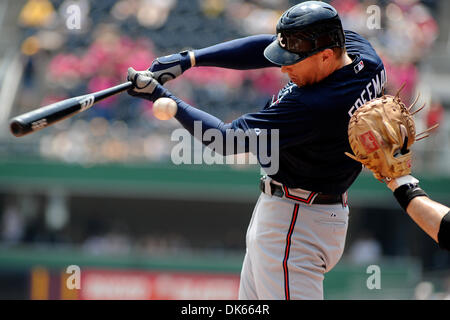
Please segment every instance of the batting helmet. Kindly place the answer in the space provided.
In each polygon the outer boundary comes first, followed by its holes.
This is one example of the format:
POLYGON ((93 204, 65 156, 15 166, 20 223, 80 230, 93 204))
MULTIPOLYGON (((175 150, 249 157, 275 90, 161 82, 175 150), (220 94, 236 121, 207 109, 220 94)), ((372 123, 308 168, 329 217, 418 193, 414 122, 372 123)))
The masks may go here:
POLYGON ((276 27, 277 39, 266 48, 264 52, 265 57, 273 63, 281 66, 295 64, 316 53, 329 48, 338 47, 343 48, 345 45, 345 38, 340 18, 335 8, 328 4, 320 1, 307 1, 296 5, 287 10, 279 19, 276 27))

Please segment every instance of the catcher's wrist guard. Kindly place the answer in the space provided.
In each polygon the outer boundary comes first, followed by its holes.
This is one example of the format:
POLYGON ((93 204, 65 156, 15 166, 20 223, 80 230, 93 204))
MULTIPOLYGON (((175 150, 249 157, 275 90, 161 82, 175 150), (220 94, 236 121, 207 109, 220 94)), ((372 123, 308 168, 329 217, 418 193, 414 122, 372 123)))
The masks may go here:
POLYGON ((406 211, 408 206, 412 199, 418 196, 424 196, 428 197, 428 195, 421 189, 417 183, 406 183, 408 184, 404 184, 399 187, 394 191, 394 195, 401 207, 406 211))
POLYGON ((411 175, 406 175, 401 177, 392 179, 386 178, 386 183, 390 190, 394 192, 397 188, 405 184, 419 184, 419 180, 414 177, 411 175))

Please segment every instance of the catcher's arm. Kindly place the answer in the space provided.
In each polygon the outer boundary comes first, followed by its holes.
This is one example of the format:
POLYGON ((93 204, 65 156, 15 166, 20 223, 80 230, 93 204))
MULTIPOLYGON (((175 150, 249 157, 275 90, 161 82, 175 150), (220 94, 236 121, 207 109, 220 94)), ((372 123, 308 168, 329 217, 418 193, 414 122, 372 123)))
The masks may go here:
POLYGON ((387 183, 388 187, 394 192, 394 196, 402 207, 406 211, 416 224, 438 243, 441 248, 448 250, 450 250, 450 208, 444 205, 430 199, 424 191, 419 187, 418 180, 410 175, 394 179, 387 183))
POLYGON ((225 42, 201 49, 182 52, 155 59, 149 69, 153 73, 153 77, 161 84, 176 78, 181 75, 187 70, 195 66, 207 66, 241 70, 255 69, 269 67, 278 67, 270 62, 265 58, 263 53, 265 48, 275 39, 275 35, 256 35, 225 42))
POLYGON ((355 112, 350 120, 348 133, 350 146, 355 155, 345 153, 351 158, 362 163, 373 172, 376 179, 387 183, 402 208, 406 211, 416 224, 421 228, 444 249, 450 250, 450 215, 449 208, 428 198, 428 196, 419 186, 419 181, 410 175, 411 171, 411 145, 416 141, 428 136, 428 132, 438 126, 436 125, 421 133, 416 135, 414 120, 412 116, 423 108, 411 113, 412 106, 407 107, 399 100, 398 93, 395 97, 386 95, 368 102, 355 112))

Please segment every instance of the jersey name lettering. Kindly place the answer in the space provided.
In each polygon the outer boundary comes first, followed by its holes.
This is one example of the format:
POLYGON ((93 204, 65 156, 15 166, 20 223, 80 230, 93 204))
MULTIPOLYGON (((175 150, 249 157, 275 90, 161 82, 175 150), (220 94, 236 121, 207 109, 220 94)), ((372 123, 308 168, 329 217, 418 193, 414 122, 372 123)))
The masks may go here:
POLYGON ((360 97, 358 98, 350 109, 348 113, 350 118, 356 110, 368 101, 369 101, 381 95, 385 86, 387 80, 386 76, 386 72, 384 67, 379 74, 378 74, 368 82, 365 88, 361 93, 360 97))

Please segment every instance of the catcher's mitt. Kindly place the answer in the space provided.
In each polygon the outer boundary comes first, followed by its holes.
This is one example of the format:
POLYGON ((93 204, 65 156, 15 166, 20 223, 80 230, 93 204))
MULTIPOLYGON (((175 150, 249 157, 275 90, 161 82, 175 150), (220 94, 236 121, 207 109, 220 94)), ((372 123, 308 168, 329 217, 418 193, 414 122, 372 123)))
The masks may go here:
POLYGON ((344 153, 355 160, 360 162, 373 172, 374 175, 379 181, 388 180, 409 174, 411 173, 411 161, 412 153, 410 148, 415 141, 426 137, 429 135, 418 137, 437 127, 437 125, 416 136, 414 120, 412 116, 423 108, 423 106, 413 113, 409 113, 415 102, 411 107, 406 107, 401 101, 398 92, 396 96, 384 95, 380 98, 373 99, 362 106, 354 113, 350 120, 348 130, 349 142, 354 154, 344 153))

